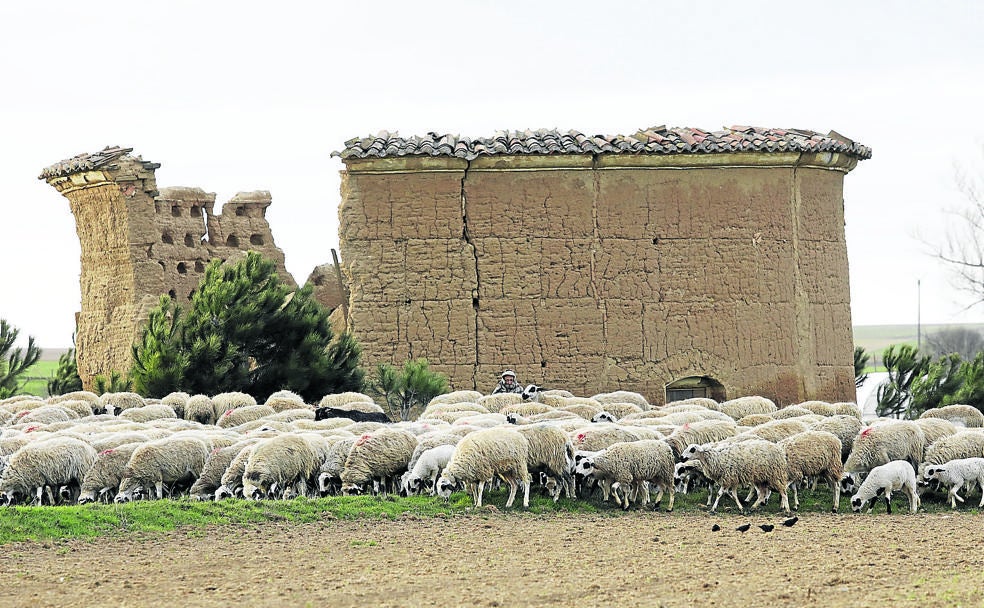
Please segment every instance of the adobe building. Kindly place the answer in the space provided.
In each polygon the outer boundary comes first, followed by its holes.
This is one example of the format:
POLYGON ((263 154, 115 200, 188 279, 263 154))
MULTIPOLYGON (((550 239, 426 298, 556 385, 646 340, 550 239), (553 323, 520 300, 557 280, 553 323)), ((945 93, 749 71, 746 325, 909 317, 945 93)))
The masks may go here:
POLYGON ((363 366, 426 356, 434 368, 449 375, 453 388, 490 391, 503 368, 515 368, 521 380, 586 395, 619 389, 641 392, 655 405, 690 396, 708 396, 721 400, 749 394, 766 395, 782 405, 816 398, 831 401, 854 401, 853 345, 842 185, 845 177, 871 150, 834 132, 734 127, 710 133, 699 129, 655 127, 632 135, 589 136, 573 131, 500 132, 493 137, 472 139, 438 134, 406 138, 388 133, 349 140, 341 152, 340 254, 349 292, 349 327, 363 347, 363 366))
POLYGON ((282 279, 290 285, 297 285, 285 268, 283 251, 276 247, 265 214, 272 200, 269 191, 240 192, 224 205, 219 216, 213 213, 216 195, 197 188, 157 188, 154 171, 161 165, 130 155, 131 148, 110 147, 94 154, 82 154, 44 169, 39 178, 50 184, 69 200, 81 245, 81 310, 77 315, 76 347, 79 374, 85 387, 91 390, 94 375, 119 371, 125 375, 131 367, 131 345, 139 335, 144 320, 163 294, 168 294, 180 304, 187 304, 201 280, 207 263, 214 259, 235 260, 249 250, 256 250, 276 263, 282 279))

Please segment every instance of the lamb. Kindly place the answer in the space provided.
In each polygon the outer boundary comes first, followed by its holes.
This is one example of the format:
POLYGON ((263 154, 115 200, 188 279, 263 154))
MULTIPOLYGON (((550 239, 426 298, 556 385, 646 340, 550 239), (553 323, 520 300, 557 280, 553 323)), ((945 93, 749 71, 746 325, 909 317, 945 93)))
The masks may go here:
POLYGON ((204 440, 194 437, 184 437, 168 437, 142 445, 134 451, 126 467, 114 503, 124 503, 133 500, 138 488, 155 491, 158 498, 164 499, 164 485, 199 478, 210 449, 204 440))
POLYGON ((263 417, 272 415, 276 413, 271 407, 264 405, 254 405, 228 409, 217 420, 216 425, 222 428, 227 428, 236 427, 243 424, 261 419, 263 417))
POLYGON ((671 447, 675 456, 679 457, 690 444, 705 444, 718 441, 736 435, 736 426, 733 421, 729 422, 717 420, 707 420, 683 425, 672 432, 666 439, 667 444, 671 447))
POLYGON ((447 465, 455 449, 455 445, 440 445, 427 450, 420 455, 412 469, 408 471, 404 481, 405 488, 408 494, 419 494, 423 486, 429 487, 431 496, 436 495, 436 482, 441 472, 447 465))
POLYGON ((506 504, 507 508, 512 506, 520 482, 524 485, 523 507, 528 509, 531 478, 527 466, 529 458, 529 441, 517 431, 510 428, 499 427, 474 431, 462 438, 438 482, 438 495, 446 499, 450 497, 452 489, 461 483, 471 487, 475 507, 481 507, 485 485, 494 478, 499 477, 509 485, 510 491, 506 504))
POLYGON ((719 410, 730 416, 737 421, 746 416, 752 414, 770 414, 777 411, 775 403, 766 397, 756 396, 746 396, 723 402, 719 405, 719 410))
POLYGON ((840 491, 840 482, 843 474, 842 447, 839 438, 829 432, 812 430, 800 433, 781 440, 777 443, 785 451, 787 463, 787 482, 793 487, 794 509, 799 509, 798 492, 797 485, 807 477, 819 477, 831 484, 833 493, 832 512, 836 513, 839 507, 840 491))
MULTIPOLYGON (((901 490, 909 497, 910 511, 915 514, 919 505, 919 498, 917 494, 915 471, 910 462, 898 459, 872 468, 856 493, 851 498, 852 510, 857 513, 861 511, 866 503, 883 494, 886 503, 887 513, 891 515, 891 495, 893 491, 901 490)), ((871 513, 874 506, 873 501, 867 512, 871 513)))
POLYGON ((920 419, 931 418, 940 418, 948 420, 955 425, 967 428, 976 427, 984 427, 984 413, 971 405, 955 404, 936 408, 932 408, 922 413, 920 419))
POLYGON ((922 458, 925 444, 923 431, 913 421, 894 421, 864 428, 856 437, 850 454, 845 464, 845 471, 852 473, 861 473, 869 471, 878 466, 894 460, 907 460, 915 470, 922 458))
POLYGON ((690 445, 682 455, 686 460, 695 460, 694 466, 699 466, 702 473, 721 487, 709 512, 714 513, 722 495, 726 492, 732 496, 741 511, 745 510, 736 492, 740 487, 753 485, 759 495, 750 509, 756 509, 767 497, 767 490, 777 491, 781 497, 781 509, 785 514, 790 512, 786 488, 788 483, 786 454, 781 446, 768 441, 756 439, 750 439, 718 446, 690 445))
POLYGON ((204 425, 213 425, 217 418, 215 411, 216 407, 208 396, 199 394, 189 397, 185 405, 184 419, 198 422, 204 425))
POLYGON ((929 465, 925 470, 924 477, 928 480, 935 479, 949 486, 949 498, 952 509, 956 509, 956 501, 965 502, 958 494, 959 490, 966 484, 976 483, 982 491, 982 496, 978 508, 984 507, 984 457, 967 458, 955 459, 943 464, 937 464, 929 465))
POLYGON ((515 429, 528 440, 529 445, 527 467, 530 472, 541 471, 552 478, 561 480, 553 495, 555 503, 559 498, 562 489, 568 498, 575 498, 574 478, 572 472, 574 464, 574 448, 567 433, 556 427, 546 424, 524 425, 515 429))
POLYGON ((928 465, 945 463, 955 459, 978 457, 984 456, 984 433, 976 431, 961 431, 951 436, 941 438, 932 444, 926 449, 924 459, 917 469, 921 474, 928 465))
POLYGON ((236 457, 244 450, 256 444, 260 440, 257 438, 250 438, 226 447, 212 449, 203 467, 202 472, 189 491, 190 498, 198 501, 212 500, 222 483, 222 476, 236 457))
POLYGON ((297 494, 307 495, 307 480, 312 477, 318 469, 319 463, 315 450, 306 438, 295 434, 286 434, 261 441, 256 445, 247 461, 243 477, 243 496, 255 500, 265 497, 270 497, 274 491, 285 492, 297 487, 297 494))
POLYGON ((407 470, 408 463, 418 443, 416 436, 405 430, 384 428, 361 436, 353 445, 341 473, 342 491, 346 494, 358 493, 364 490, 368 483, 379 479, 383 494, 386 493, 387 481, 399 477, 402 471, 407 470))
POLYGON ((148 422, 152 420, 160 419, 177 418, 176 413, 171 406, 162 403, 127 409, 120 413, 120 418, 137 422, 148 422))
POLYGON ((82 479, 80 492, 77 503, 81 505, 96 501, 108 502, 117 492, 126 467, 133 453, 141 444, 137 443, 129 443, 99 452, 93 464, 82 479))
POLYGON ((663 440, 645 440, 634 442, 623 442, 614 444, 599 454, 583 459, 578 466, 581 473, 598 479, 612 482, 612 490, 617 503, 624 509, 628 509, 630 505, 630 495, 642 491, 642 506, 649 502, 649 484, 654 484, 658 489, 655 502, 658 507, 665 491, 669 491, 669 503, 667 511, 672 513, 675 496, 674 473, 674 457, 671 447, 663 440), (618 489, 624 489, 624 500, 619 497, 618 489))
POLYGON ((32 441, 11 456, 3 476, 0 480, 0 499, 8 506, 22 498, 31 497, 40 506, 42 502, 42 495, 46 493, 50 505, 55 503, 53 490, 65 486, 79 487, 85 475, 96 459, 96 451, 84 441, 71 437, 52 437, 45 439, 32 441))

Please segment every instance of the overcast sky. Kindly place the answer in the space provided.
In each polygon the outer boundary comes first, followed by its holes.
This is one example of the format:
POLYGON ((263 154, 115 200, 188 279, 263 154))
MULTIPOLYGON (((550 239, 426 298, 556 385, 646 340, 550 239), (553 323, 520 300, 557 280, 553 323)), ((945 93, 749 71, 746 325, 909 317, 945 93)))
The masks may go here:
POLYGON ((964 200, 953 179, 957 164, 984 174, 984 7, 983 2, 573 2, 260 2, 174 1, 160 2, 51 0, 0 3, 0 177, 0 315, 48 348, 69 345, 79 304, 79 243, 67 200, 37 177, 42 168, 62 159, 116 144, 159 164, 158 186, 198 186, 226 201, 238 191, 270 190, 274 200, 267 217, 292 274, 300 282, 337 247, 338 159, 329 156, 348 139, 390 129, 406 136, 434 131, 486 137, 499 129, 553 128, 614 135, 660 124, 714 129, 739 124, 838 132, 873 148, 873 156, 844 178, 854 324, 916 323, 919 279, 922 323, 984 322, 984 308, 963 312, 968 298, 951 287, 945 270, 924 250, 942 239, 947 214, 964 200))

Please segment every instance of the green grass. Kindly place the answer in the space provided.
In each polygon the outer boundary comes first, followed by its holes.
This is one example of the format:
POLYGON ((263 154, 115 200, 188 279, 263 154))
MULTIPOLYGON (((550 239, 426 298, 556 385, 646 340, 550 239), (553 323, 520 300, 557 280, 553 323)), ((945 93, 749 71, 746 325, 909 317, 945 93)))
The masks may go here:
POLYGON ((24 378, 29 379, 19 393, 24 393, 43 397, 47 397, 47 383, 48 379, 54 376, 58 366, 58 361, 44 360, 40 360, 26 370, 24 378))
MULTIPOLYGON (((45 541, 166 532, 180 529, 191 535, 200 535, 209 527, 230 525, 245 526, 271 522, 309 523, 319 521, 366 519, 395 519, 402 516, 451 518, 492 512, 539 515, 562 514, 596 514, 617 517, 623 512, 611 503, 602 503, 598 498, 572 500, 562 499, 556 503, 546 497, 532 495, 529 510, 515 507, 507 511, 504 507, 506 491, 486 493, 483 509, 475 509, 470 497, 464 493, 455 493, 448 502, 433 497, 332 497, 283 501, 226 500, 218 502, 197 502, 186 499, 136 502, 120 505, 89 504, 82 506, 9 507, 0 509, 0 545, 25 541, 45 541)), ((800 491, 800 516, 830 511, 831 498, 829 490, 800 491)), ((706 492, 692 494, 676 494, 676 513, 704 513, 706 492)), ((950 513, 944 494, 924 497, 923 510, 932 513, 950 513)), ((718 513, 736 513, 737 509, 730 497, 723 497, 719 505, 718 513)), ((773 496, 763 513, 778 516, 778 496, 773 496)), ((893 499, 893 509, 902 514, 908 509, 903 496, 893 499)), ((841 496, 840 513, 850 513, 849 496, 841 496)), ((959 513, 978 514, 977 508, 962 507, 959 513)), ((884 514, 884 503, 875 507, 875 514, 884 514)))

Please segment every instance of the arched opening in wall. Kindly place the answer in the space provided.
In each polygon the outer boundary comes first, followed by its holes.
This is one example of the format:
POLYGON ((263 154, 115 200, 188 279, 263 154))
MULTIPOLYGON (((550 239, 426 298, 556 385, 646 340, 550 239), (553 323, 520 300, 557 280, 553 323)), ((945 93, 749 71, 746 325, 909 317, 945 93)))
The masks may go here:
POLYGON ((204 262, 200 260, 196 260, 195 263, 195 271, 199 273, 200 273, 204 272, 205 268, 205 266, 204 262))
POLYGON ((235 235, 229 235, 225 244, 230 247, 239 247, 239 238, 235 235))
POLYGON ((166 244, 173 244, 173 238, 171 234, 169 233, 163 233, 161 239, 162 237, 162 242, 166 244))
POLYGON ((243 216, 247 213, 245 207, 241 206, 237 206, 235 209, 235 215, 238 216, 243 216))
POLYGON ((171 213, 173 217, 180 217, 181 215, 181 209, 178 205, 173 205, 171 208, 171 213))
POLYGON ((193 247, 195 246, 195 242, 194 235, 187 233, 184 240, 185 245, 189 247, 193 247))
POLYGON ((691 376, 676 380, 666 385, 666 404, 692 398, 710 398, 720 402, 727 400, 725 388, 721 383, 707 376, 691 376))
POLYGON ((259 234, 254 234, 250 236, 250 243, 255 246, 264 246, 264 241, 263 236, 259 234))
POLYGON ((183 262, 181 262, 177 264, 177 272, 180 274, 186 274, 187 272, 187 265, 183 262))

